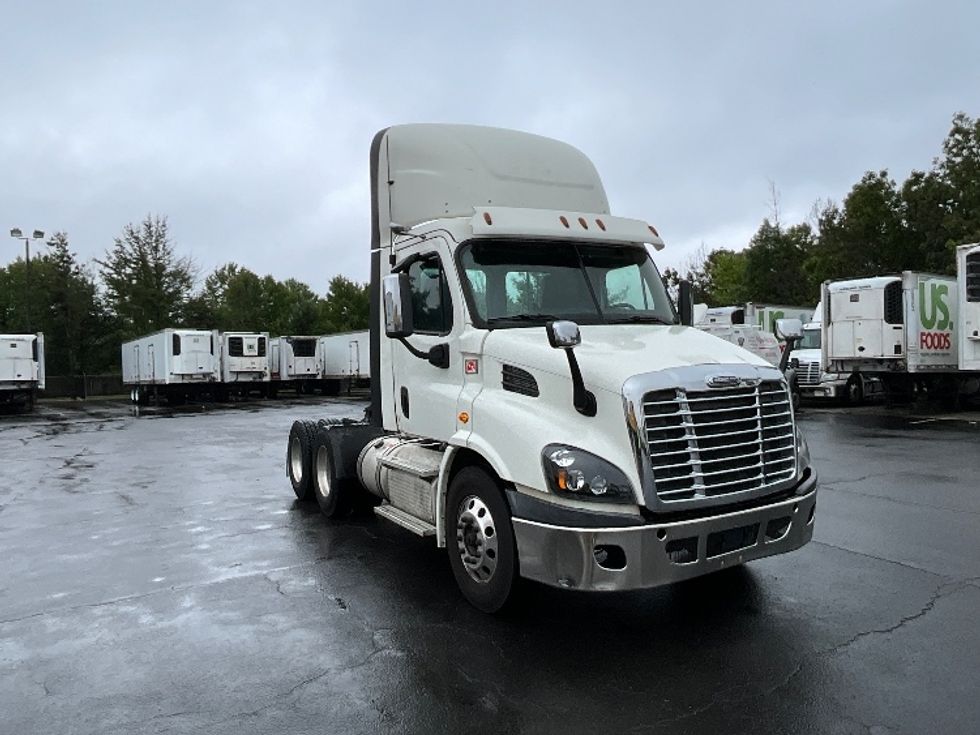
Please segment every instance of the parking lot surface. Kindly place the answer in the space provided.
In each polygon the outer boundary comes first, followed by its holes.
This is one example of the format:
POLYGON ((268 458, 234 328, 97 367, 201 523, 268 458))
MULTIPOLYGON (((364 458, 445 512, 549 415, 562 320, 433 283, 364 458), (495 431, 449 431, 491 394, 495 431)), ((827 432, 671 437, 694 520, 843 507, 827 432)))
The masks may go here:
POLYGON ((312 506, 296 503, 282 469, 287 434, 293 418, 358 416, 363 406, 355 401, 269 403, 133 417, 124 406, 90 404, 84 410, 43 408, 36 417, 0 416, 0 731, 7 733, 370 733, 375 732, 980 733, 980 471, 979 432, 965 423, 913 422, 898 416, 810 410, 800 416, 821 481, 814 540, 802 550, 675 586, 628 594, 588 595, 528 584, 516 609, 496 618, 476 612, 458 595, 445 552, 373 515, 331 524, 312 506))

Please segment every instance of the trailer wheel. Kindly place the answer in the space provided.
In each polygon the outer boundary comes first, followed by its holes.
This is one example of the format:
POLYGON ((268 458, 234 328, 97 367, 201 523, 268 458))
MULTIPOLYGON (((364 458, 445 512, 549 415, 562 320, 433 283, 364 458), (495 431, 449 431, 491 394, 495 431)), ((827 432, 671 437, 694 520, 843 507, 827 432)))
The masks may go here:
POLYGON ((497 481, 480 467, 466 467, 458 472, 450 484, 447 502, 447 544, 452 571, 465 598, 476 608, 487 613, 499 612, 512 598, 518 577, 518 561, 510 511, 497 481))
POLYGON ((286 471, 296 496, 301 501, 313 499, 312 478, 312 459, 316 430, 316 423, 310 420, 298 420, 293 423, 290 431, 287 448, 286 471))
POLYGON ((852 405, 858 405, 864 402, 864 391, 863 378, 859 375, 852 375, 845 386, 847 402, 852 405))

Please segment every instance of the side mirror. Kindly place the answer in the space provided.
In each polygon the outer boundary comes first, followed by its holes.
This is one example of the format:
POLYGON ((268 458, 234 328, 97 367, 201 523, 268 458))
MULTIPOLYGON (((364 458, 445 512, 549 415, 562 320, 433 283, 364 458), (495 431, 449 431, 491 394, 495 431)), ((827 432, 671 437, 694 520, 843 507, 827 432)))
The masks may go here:
POLYGON ((569 349, 578 346, 581 342, 581 337, 579 327, 574 321, 564 320, 559 320, 546 323, 546 329, 549 341, 552 347, 558 349, 569 349))
POLYGON ((801 320, 794 318, 782 318, 775 320, 773 327, 774 335, 779 339, 786 341, 793 339, 798 339, 802 337, 802 324, 801 320))
POLYGON ((413 317, 409 278, 407 273, 402 272, 395 274, 389 274, 382 279, 383 300, 386 336, 390 338, 403 338, 411 336, 414 332, 413 317))
POLYGON ((693 313, 693 296, 691 284, 688 280, 683 280, 679 282, 678 305, 678 309, 681 325, 688 326, 692 326, 694 322, 693 313))

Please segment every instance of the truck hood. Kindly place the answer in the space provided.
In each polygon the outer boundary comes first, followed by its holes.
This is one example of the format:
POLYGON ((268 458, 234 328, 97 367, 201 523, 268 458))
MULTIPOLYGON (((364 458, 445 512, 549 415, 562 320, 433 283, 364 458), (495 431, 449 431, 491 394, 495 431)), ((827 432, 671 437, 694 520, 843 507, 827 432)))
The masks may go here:
MULTIPOLYGON (((580 329, 582 341, 575 351, 586 385, 620 393, 626 380, 634 375, 693 365, 718 364, 745 364, 773 369, 770 364, 742 348, 692 327, 652 325, 581 325, 580 329)), ((504 363, 570 378, 567 359, 562 350, 551 347, 544 327, 492 330, 484 342, 484 355, 504 363)))

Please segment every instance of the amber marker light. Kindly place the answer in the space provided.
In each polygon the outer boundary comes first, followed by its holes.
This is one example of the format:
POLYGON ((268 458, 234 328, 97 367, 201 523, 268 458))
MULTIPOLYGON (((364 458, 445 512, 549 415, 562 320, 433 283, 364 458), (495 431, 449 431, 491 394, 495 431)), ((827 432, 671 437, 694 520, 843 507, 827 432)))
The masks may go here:
POLYGON ((468 413, 464 411, 458 414, 458 420, 463 424, 468 424, 470 417, 468 413))
POLYGON ((483 214, 484 221, 485 221, 487 225, 492 225, 492 219, 490 213, 485 211, 483 214))

